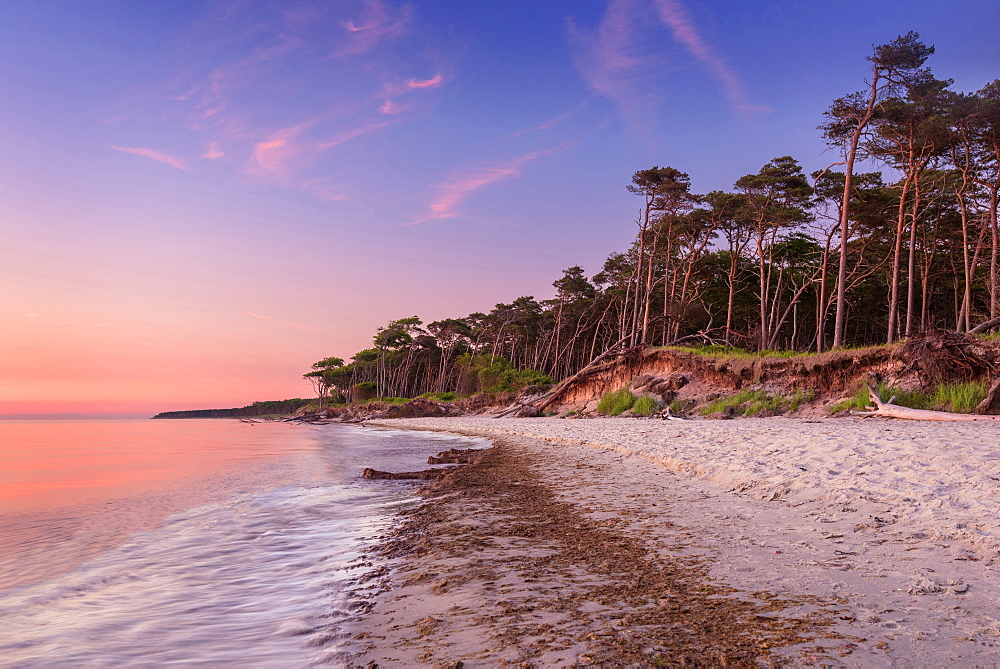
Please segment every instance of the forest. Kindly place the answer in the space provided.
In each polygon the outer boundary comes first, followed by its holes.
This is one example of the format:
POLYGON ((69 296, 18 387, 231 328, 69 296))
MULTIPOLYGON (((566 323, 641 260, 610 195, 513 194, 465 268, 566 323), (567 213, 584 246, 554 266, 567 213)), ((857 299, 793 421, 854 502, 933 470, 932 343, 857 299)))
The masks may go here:
POLYGON ((610 254, 599 272, 588 277, 580 266, 569 267, 554 281, 555 297, 544 301, 526 295, 488 311, 426 323, 416 316, 393 320, 375 332, 371 348, 356 353, 349 361, 333 357, 316 362, 306 375, 321 398, 353 399, 518 390, 569 376, 609 349, 635 346, 714 345, 751 350, 821 351, 896 342, 936 328, 967 331, 1000 323, 1000 232, 997 215, 1000 186, 1000 79, 971 94, 952 90, 952 80, 938 79, 925 62, 935 51, 912 32, 872 49, 864 86, 833 101, 817 119, 833 164, 808 176, 793 156, 776 157, 751 174, 738 178, 729 191, 694 192, 689 176, 678 168, 656 166, 636 171, 625 187, 637 197, 636 237, 628 249, 610 254), (854 171, 859 164, 873 171, 854 171))

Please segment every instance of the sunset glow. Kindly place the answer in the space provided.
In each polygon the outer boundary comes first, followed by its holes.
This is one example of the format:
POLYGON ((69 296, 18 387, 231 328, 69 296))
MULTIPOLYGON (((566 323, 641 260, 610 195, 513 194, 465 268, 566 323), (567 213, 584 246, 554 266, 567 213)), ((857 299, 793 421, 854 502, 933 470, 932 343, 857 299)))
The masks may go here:
POLYGON ((725 187, 777 155, 794 155, 809 173, 835 162, 816 128, 831 100, 861 86, 872 46, 913 29, 938 49, 934 68, 955 78, 956 90, 971 90, 996 77, 1000 51, 985 3, 742 3, 647 0, 486 4, 352 0, 345 2, 72 3, 0 2, 0 232, 0 414, 151 414, 165 410, 240 406, 258 400, 310 396, 303 372, 323 356, 351 357, 388 320, 417 314, 426 321, 462 316, 526 294, 547 300, 562 268, 579 264, 593 275, 610 252, 624 250, 635 236, 636 199, 624 189, 634 171, 658 164, 682 167, 699 192, 725 187))

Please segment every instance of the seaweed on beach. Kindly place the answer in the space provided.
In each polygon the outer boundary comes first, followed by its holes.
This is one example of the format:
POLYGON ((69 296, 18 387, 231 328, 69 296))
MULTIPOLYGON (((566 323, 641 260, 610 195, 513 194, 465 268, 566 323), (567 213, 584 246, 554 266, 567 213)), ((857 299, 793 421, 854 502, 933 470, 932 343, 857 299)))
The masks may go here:
MULTIPOLYGON (((784 662, 775 650, 833 636, 830 605, 803 597, 795 600, 766 593, 740 593, 711 580, 705 560, 679 554, 692 540, 673 527, 664 531, 677 550, 669 556, 655 550, 645 537, 632 535, 615 520, 594 520, 588 510, 560 498, 538 473, 544 464, 507 444, 484 451, 475 464, 455 470, 425 491, 428 503, 409 511, 403 526, 384 544, 383 553, 397 565, 396 581, 406 586, 422 585, 428 596, 460 591, 464 601, 480 595, 483 601, 474 619, 483 646, 475 656, 481 660, 530 666, 575 653, 573 664, 600 666, 778 666, 784 662), (815 612, 804 617, 787 617, 781 614, 787 607, 812 603, 815 612)), ((418 661, 443 666, 456 662, 447 647, 448 619, 424 613, 423 602, 419 608, 425 617, 410 624, 423 651, 418 661)), ((393 635, 406 646, 407 625, 396 619, 393 635)))

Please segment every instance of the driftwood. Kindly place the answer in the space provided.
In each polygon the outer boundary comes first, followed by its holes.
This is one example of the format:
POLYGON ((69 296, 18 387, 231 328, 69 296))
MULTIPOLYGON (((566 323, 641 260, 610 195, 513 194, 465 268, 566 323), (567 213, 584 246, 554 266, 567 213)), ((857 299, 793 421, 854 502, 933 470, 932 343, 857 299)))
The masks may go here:
POLYGON ((477 456, 476 454, 482 453, 484 449, 451 449, 439 453, 435 456, 428 456, 428 464, 471 464, 477 456))
POLYGON ((447 474, 452 469, 430 469, 417 472, 406 472, 394 473, 375 470, 370 468, 365 468, 362 473, 362 478, 368 479, 387 480, 435 480, 441 478, 447 474))
POLYGON ((667 406, 663 411, 656 413, 652 414, 651 418, 657 418, 663 420, 683 421, 688 420, 682 417, 673 415, 669 406, 667 406))
POLYGON ((889 402, 884 402, 875 390, 869 384, 868 389, 871 402, 877 408, 873 411, 859 412, 852 411, 852 415, 865 416, 880 416, 894 418, 914 420, 945 421, 1000 421, 1000 416, 992 415, 959 414, 949 412, 915 409, 901 406, 892 403, 895 397, 890 398, 889 402))

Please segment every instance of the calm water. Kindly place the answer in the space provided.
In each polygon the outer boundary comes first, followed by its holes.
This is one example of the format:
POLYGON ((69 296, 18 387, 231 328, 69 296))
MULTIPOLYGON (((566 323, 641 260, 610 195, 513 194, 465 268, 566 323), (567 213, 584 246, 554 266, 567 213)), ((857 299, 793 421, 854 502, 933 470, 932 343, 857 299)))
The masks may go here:
POLYGON ((349 617, 362 589, 351 581, 367 569, 358 559, 364 547, 391 523, 395 509, 413 502, 414 486, 406 482, 363 481, 358 475, 365 466, 398 471, 424 468, 428 454, 473 441, 457 437, 339 425, 311 426, 219 420, 136 421, 0 421, 0 660, 7 665, 96 664, 217 664, 267 666, 302 666, 336 657, 338 623, 349 617))

